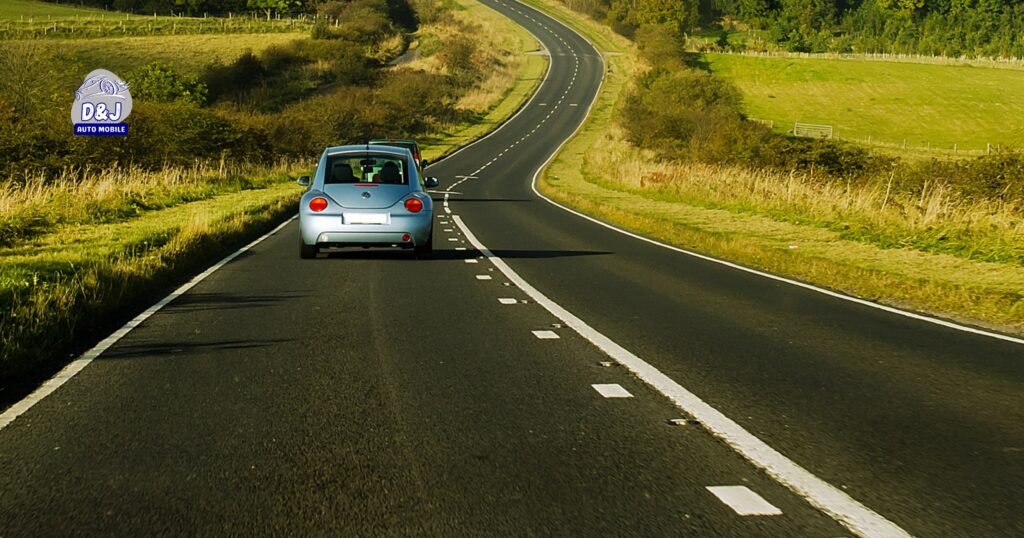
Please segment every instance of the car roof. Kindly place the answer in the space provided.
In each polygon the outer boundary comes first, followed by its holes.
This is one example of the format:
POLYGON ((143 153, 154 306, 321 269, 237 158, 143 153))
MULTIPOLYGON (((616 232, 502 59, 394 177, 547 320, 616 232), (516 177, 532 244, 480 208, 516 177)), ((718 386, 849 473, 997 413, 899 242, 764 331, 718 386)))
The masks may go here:
POLYGON ((358 145, 350 145, 330 147, 325 150, 328 155, 334 155, 343 153, 366 152, 370 151, 376 153, 389 153, 404 156, 412 155, 408 148, 402 148, 393 146, 379 145, 375 145, 371 148, 369 144, 360 144, 358 145))
POLYGON ((417 140, 409 139, 379 138, 377 139, 372 139, 368 141, 368 144, 373 145, 385 145, 393 143, 397 143, 418 145, 417 140))

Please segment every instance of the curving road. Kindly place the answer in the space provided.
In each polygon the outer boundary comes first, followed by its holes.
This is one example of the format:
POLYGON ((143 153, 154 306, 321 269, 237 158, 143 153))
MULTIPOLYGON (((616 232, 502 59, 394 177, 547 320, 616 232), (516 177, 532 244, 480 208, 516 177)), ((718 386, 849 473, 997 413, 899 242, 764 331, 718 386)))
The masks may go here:
POLYGON ((205 277, 124 336, 68 381, 0 430, 0 536, 88 534, 572 535, 801 536, 1024 536, 1024 345, 889 313, 640 241, 571 213, 540 198, 531 187, 534 173, 581 122, 602 78, 602 59, 584 39, 529 7, 510 1, 482 0, 536 34, 551 55, 551 70, 532 101, 500 131, 429 169, 441 179, 433 261, 416 261, 400 251, 347 251, 300 261, 293 221, 205 277))

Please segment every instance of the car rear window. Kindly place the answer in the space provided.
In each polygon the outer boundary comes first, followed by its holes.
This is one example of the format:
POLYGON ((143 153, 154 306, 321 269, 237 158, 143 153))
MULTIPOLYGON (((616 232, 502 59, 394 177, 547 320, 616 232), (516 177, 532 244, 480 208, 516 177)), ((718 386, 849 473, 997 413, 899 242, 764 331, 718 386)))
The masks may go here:
POLYGON ((408 149, 413 153, 414 158, 418 159, 419 155, 418 146, 415 142, 389 141, 371 141, 370 144, 375 145, 386 145, 390 146, 403 148, 408 149))
POLYGON ((329 156, 325 173, 325 184, 352 184, 363 183, 386 184, 408 184, 407 168, 403 158, 385 154, 365 153, 357 155, 341 155, 329 156))

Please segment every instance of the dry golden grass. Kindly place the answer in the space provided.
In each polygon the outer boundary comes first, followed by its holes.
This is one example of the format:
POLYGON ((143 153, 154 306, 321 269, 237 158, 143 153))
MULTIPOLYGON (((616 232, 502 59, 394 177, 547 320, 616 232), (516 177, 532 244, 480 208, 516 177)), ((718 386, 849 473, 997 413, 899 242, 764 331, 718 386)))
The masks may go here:
MULTIPOLYGON (((485 77, 463 94, 456 105, 460 109, 484 114, 503 100, 515 83, 529 60, 525 53, 539 49, 537 41, 520 27, 495 11, 477 2, 466 0, 457 0, 458 5, 463 9, 451 12, 455 23, 438 23, 422 25, 417 34, 418 43, 438 43, 459 35, 472 39, 476 49, 474 61, 485 77)), ((437 54, 425 54, 412 61, 401 65, 401 69, 415 69, 444 74, 445 70, 437 54)))
POLYGON ((807 173, 790 173, 694 163, 660 162, 651 154, 631 147, 612 131, 606 137, 605 150, 587 154, 587 170, 601 170, 600 181, 603 185, 665 200, 768 216, 790 222, 815 225, 832 229, 856 229, 865 234, 881 237, 926 238, 914 246, 925 250, 950 251, 957 240, 971 242, 960 246, 964 252, 992 249, 1005 251, 1001 257, 997 251, 991 254, 992 258, 1010 257, 1014 250, 1024 256, 1024 207, 1001 200, 966 200, 942 183, 926 186, 919 195, 893 194, 889 185, 846 185, 824 180, 807 173))
POLYGON ((271 169, 222 162, 217 165, 198 165, 186 168, 170 167, 155 172, 132 167, 91 170, 67 169, 53 177, 39 175, 0 183, 0 246, 15 244, 47 232, 60 225, 115 222, 133 218, 144 212, 209 198, 216 195, 251 188, 261 188, 280 180, 298 168, 291 163, 283 163, 271 169))

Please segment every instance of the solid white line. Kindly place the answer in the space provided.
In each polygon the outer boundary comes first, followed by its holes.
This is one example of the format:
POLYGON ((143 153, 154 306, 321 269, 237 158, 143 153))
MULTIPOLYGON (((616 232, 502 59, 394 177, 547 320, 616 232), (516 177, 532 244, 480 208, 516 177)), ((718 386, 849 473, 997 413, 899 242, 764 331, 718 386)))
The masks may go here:
POLYGON ((1024 339, 959 324, 949 321, 911 312, 822 288, 809 284, 747 267, 694 252, 670 245, 636 234, 599 220, 562 205, 557 202, 546 197, 536 189, 536 176, 534 176, 533 191, 544 200, 564 210, 609 229, 639 240, 700 259, 729 267, 738 270, 795 286, 843 300, 898 315, 960 331, 1014 343, 1019 344, 1024 344, 1024 339))
POLYGON ((605 398, 633 398, 632 394, 618 384, 593 384, 592 387, 605 398))
POLYGON ((768 502, 755 492, 744 486, 708 486, 707 489, 725 504, 731 508, 739 515, 743 516, 758 515, 762 516, 775 515, 780 515, 784 512, 768 502))
POLYGON ((500 304, 507 305, 511 305, 519 303, 516 299, 512 298, 499 298, 498 300, 500 304))
POLYGON ((158 311, 185 293, 216 271, 242 254, 276 233, 298 217, 296 215, 282 223, 269 232, 246 245, 194 277, 189 281, 155 304, 151 306, 66 366, 30 394, 0 414, 0 431, 18 417, 72 378, 89 364, 122 338, 158 311))
POLYGON ((539 339, 560 339, 560 336, 556 333, 552 331, 548 330, 534 330, 532 332, 535 337, 539 339))
POLYGON ((452 218, 473 246, 491 261, 507 278, 548 311, 608 355, 627 368, 643 381, 673 401, 678 407, 704 424, 707 429, 756 466, 852 531, 862 536, 881 537, 910 537, 905 531, 836 488, 807 471, 744 429, 738 424, 635 355, 593 328, 534 288, 480 242, 459 217, 452 218))

